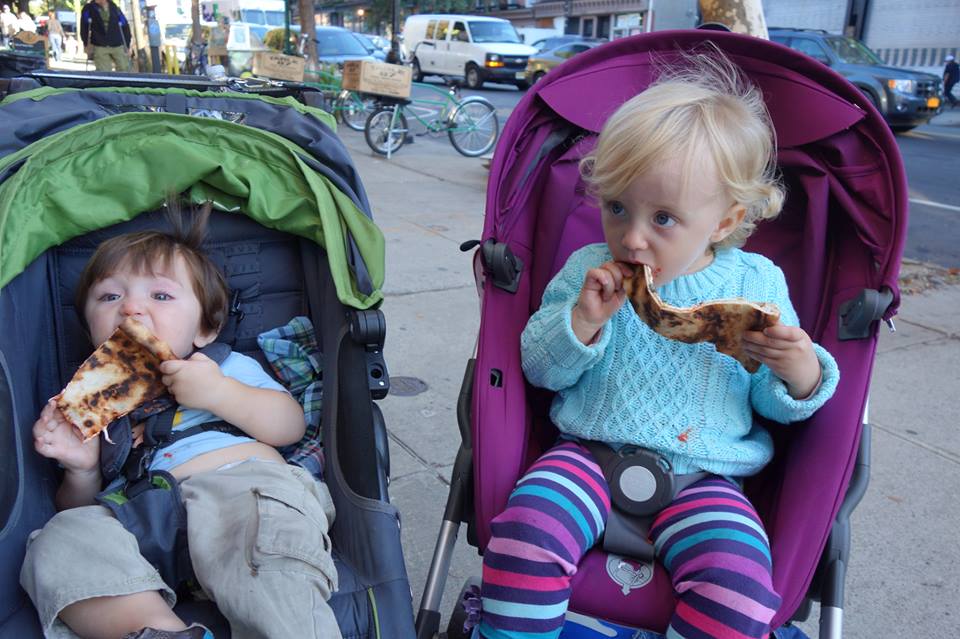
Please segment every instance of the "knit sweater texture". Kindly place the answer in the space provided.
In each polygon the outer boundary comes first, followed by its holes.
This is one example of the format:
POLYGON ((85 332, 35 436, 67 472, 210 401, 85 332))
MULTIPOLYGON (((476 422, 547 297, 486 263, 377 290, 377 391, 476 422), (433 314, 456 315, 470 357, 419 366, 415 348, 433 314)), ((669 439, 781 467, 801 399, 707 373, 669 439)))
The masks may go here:
MULTIPOLYGON (((541 308, 531 317, 521 336, 522 368, 531 384, 557 392, 549 414, 561 433, 614 445, 633 444, 661 453, 678 473, 705 471, 728 477, 746 477, 760 471, 773 455, 771 435, 754 421, 752 411, 783 424, 806 420, 833 395, 840 377, 834 358, 819 345, 813 345, 822 370, 821 386, 808 398, 792 399, 785 384, 765 364, 752 376, 734 358, 718 353, 711 343, 686 344, 663 337, 644 324, 627 301, 611 318, 591 345, 583 345, 572 332, 571 315, 588 270, 613 259, 605 244, 591 244, 573 253, 544 291, 541 308)), ((777 304, 783 325, 799 326, 782 271, 766 257, 736 249, 720 249, 706 268, 677 278, 657 289, 664 302, 682 307, 717 299, 738 298, 777 304)))

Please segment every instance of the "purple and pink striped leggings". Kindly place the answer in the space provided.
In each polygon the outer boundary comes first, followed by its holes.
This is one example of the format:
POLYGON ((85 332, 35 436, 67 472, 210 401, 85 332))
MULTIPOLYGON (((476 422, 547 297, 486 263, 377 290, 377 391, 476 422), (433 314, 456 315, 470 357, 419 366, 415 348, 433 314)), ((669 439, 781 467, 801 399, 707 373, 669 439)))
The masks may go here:
MULTIPOLYGON (((484 554, 480 635, 489 639, 553 639, 559 636, 571 591, 570 582, 582 557, 602 535, 610 508, 609 489, 595 460, 586 449, 574 442, 564 442, 548 451, 531 467, 512 493, 505 511, 492 521, 492 537, 484 554)), ((667 639, 741 639, 766 637, 780 598, 772 587, 770 550, 767 537, 755 510, 737 486, 722 478, 712 475, 681 491, 670 505, 657 516, 650 531, 657 557, 669 573, 679 600, 667 631, 667 639)))

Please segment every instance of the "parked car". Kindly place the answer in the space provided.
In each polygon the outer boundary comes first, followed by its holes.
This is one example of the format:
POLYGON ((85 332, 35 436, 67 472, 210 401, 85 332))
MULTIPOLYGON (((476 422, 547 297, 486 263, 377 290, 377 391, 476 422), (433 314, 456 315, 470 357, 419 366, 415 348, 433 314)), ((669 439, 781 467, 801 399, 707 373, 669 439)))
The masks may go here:
POLYGON ((527 64, 526 73, 527 81, 532 84, 538 82, 548 72, 568 59, 578 54, 600 45, 602 41, 596 40, 594 41, 579 41, 569 42, 541 52, 530 57, 527 64))
POLYGON ((940 111, 941 79, 935 75, 884 65, 877 55, 861 42, 853 38, 829 33, 821 30, 793 29, 771 27, 769 31, 771 40, 806 54, 831 67, 860 89, 866 97, 881 113, 894 132, 904 132, 927 122, 940 111))
POLYGON ((340 27, 326 26, 318 26, 316 32, 318 57, 320 62, 331 64, 341 64, 345 61, 361 59, 371 60, 375 59, 355 36, 354 32, 340 27))
POLYGON ((607 41, 606 40, 597 38, 590 38, 579 35, 573 35, 569 34, 567 35, 553 36, 536 40, 531 44, 538 52, 542 52, 557 48, 561 45, 578 42, 585 42, 599 44, 607 41))
MULTIPOLYGON (((172 21, 163 25, 163 41, 164 45, 171 45, 175 46, 178 63, 182 65, 186 58, 187 49, 192 33, 192 21, 172 21)), ((209 41, 210 30, 218 25, 214 22, 201 22, 201 31, 204 42, 209 41)), ((164 65, 167 53, 165 49, 161 51, 161 57, 164 65)))
POLYGON ((369 55, 379 61, 384 61, 386 58, 386 53, 383 49, 376 45, 371 36, 365 34, 353 32, 353 36, 357 39, 366 50, 369 55))
POLYGON ((522 90, 529 86, 525 71, 528 59, 536 50, 522 43, 519 35, 511 23, 505 19, 470 15, 432 14, 416 14, 406 18, 404 25, 405 44, 409 51, 414 80, 419 81, 428 75, 463 78, 470 89, 479 88, 487 81, 512 83, 522 90))

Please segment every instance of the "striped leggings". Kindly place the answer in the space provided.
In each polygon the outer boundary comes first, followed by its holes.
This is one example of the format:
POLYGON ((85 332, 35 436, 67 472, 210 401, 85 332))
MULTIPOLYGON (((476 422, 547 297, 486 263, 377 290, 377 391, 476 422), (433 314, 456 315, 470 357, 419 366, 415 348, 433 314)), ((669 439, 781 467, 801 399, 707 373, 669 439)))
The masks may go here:
MULTIPOLYGON (((571 591, 570 582, 582 557, 601 537, 611 507, 609 489, 596 462, 586 449, 574 442, 561 443, 543 455, 522 478, 508 500, 507 509, 492 521, 492 537, 484 554, 481 592, 483 612, 479 635, 489 639, 553 639, 559 636, 571 591)), ((668 639, 741 639, 766 637, 780 599, 772 587, 769 542, 754 508, 733 483, 713 475, 686 488, 656 517, 651 530, 656 556, 669 573, 679 599, 666 634, 668 639)))

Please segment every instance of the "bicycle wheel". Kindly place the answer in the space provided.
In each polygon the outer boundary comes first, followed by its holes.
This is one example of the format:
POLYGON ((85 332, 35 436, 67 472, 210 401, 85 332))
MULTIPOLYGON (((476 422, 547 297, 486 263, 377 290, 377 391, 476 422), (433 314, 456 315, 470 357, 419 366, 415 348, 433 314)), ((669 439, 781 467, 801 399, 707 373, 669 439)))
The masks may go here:
POLYGON ((451 143, 458 152, 469 157, 474 157, 482 155, 490 151, 496 143, 499 131, 499 126, 495 108, 492 104, 481 98, 468 98, 457 106, 450 116, 448 134, 451 143))
POLYGON ((337 99, 335 105, 335 109, 342 122, 351 129, 357 131, 363 131, 365 127, 365 123, 370 113, 375 108, 375 102, 374 98, 361 95, 351 91, 341 94, 337 99))
POLYGON ((403 144, 408 131, 407 120, 401 109, 397 111, 394 121, 394 106, 384 106, 372 112, 365 123, 364 132, 366 141, 373 151, 382 155, 394 154, 403 144))

